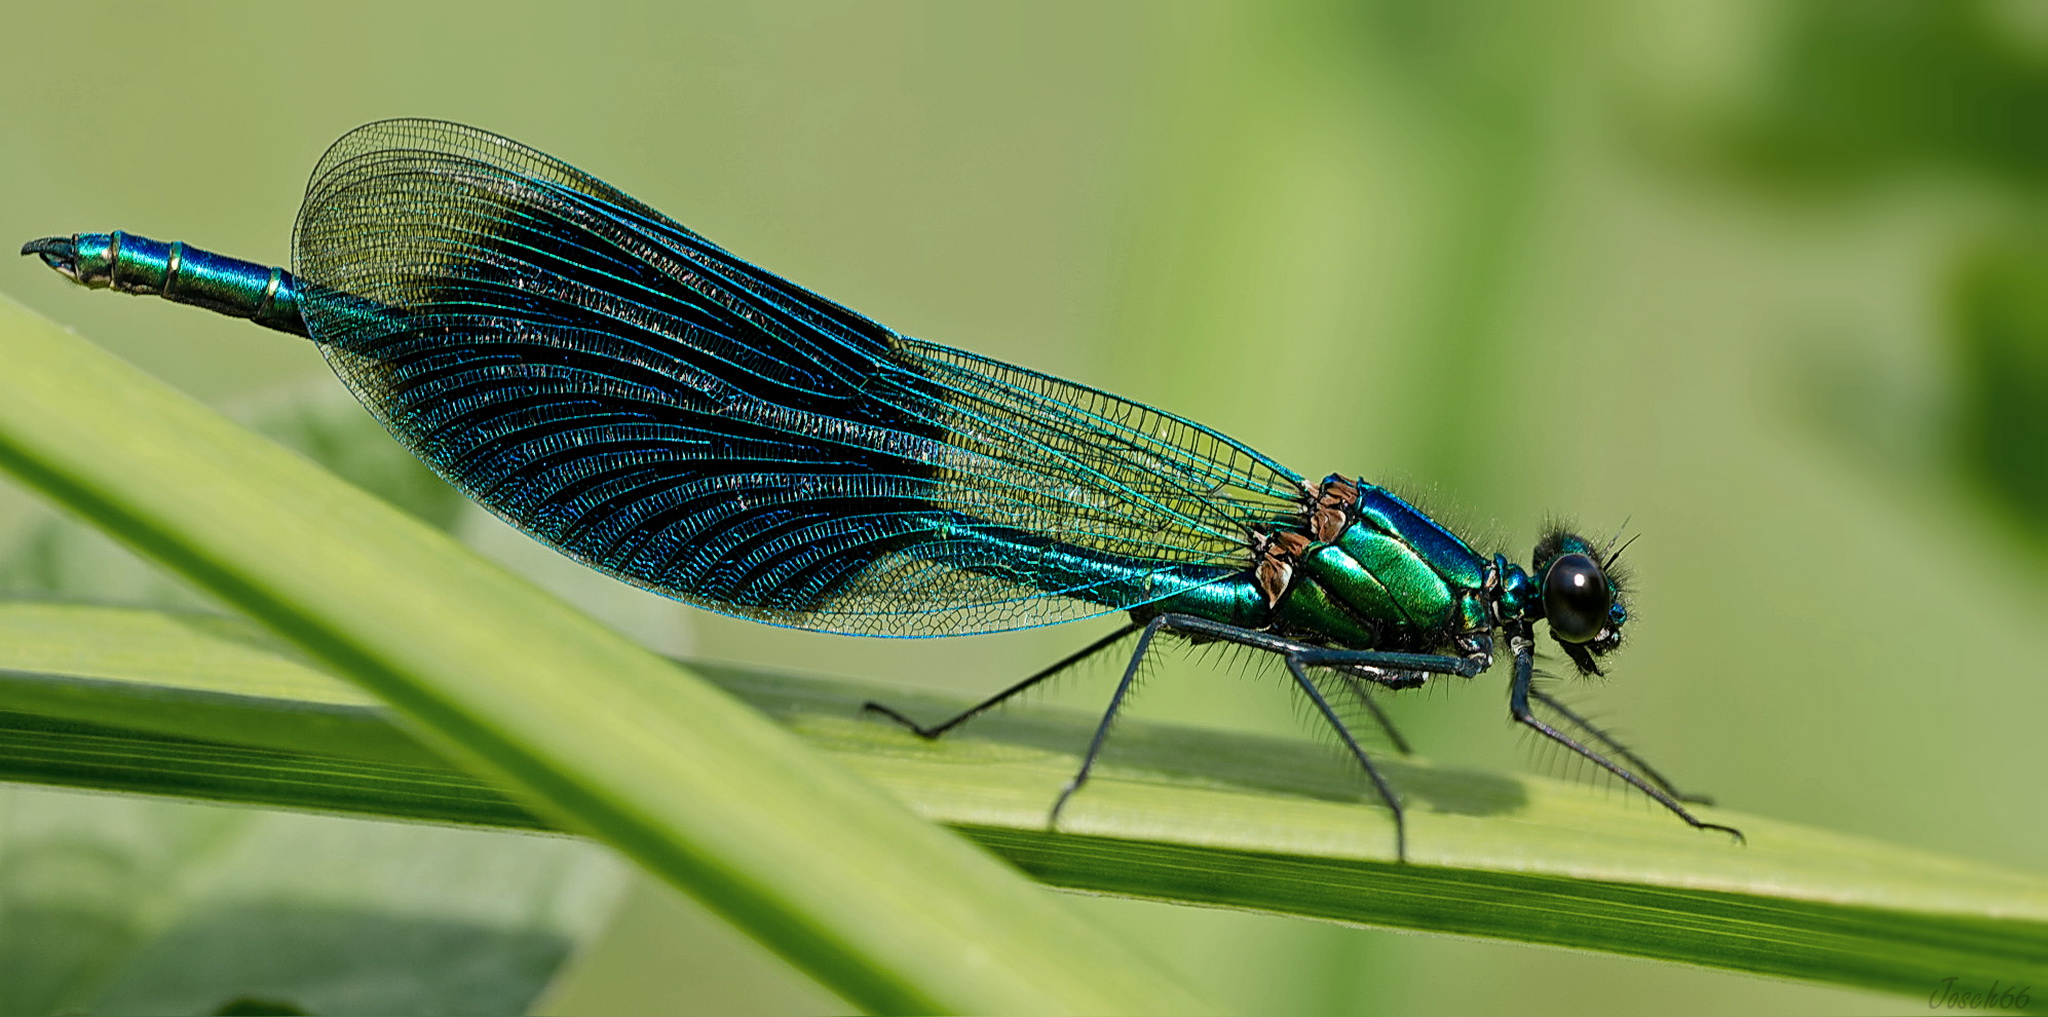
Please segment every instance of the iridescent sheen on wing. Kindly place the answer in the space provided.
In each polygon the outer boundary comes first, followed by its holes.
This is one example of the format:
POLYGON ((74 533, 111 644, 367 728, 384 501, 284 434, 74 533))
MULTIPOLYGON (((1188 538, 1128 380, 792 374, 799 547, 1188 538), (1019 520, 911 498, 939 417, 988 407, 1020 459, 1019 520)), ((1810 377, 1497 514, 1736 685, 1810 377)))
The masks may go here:
POLYGON ((1001 631, 1128 609, 1177 595, 1245 568, 1247 534, 1286 525, 1299 513, 1300 479, 1272 461, 1198 424, 1086 387, 906 337, 744 261, 596 178, 513 142, 459 125, 411 120, 371 124, 340 139, 316 168, 295 234, 294 270, 305 285, 305 322, 336 370, 399 439, 469 495, 542 541, 620 578, 720 612, 830 632, 923 636, 1001 631))

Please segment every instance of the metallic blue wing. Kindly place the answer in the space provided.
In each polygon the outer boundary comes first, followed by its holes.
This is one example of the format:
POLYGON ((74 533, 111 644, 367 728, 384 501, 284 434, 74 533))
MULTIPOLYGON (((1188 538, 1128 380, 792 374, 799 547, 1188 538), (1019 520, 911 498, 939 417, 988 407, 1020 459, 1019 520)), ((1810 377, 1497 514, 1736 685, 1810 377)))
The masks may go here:
POLYGON ((310 331, 339 375, 402 442, 473 499, 545 543, 621 579, 711 610, 785 625, 842 633, 921 636, 1003 631, 1129 609, 1244 571, 1248 534, 1290 524, 1300 512, 1300 478, 1262 456, 1198 424, 1083 386, 903 336, 746 262, 608 185, 545 155, 474 128, 426 120, 372 123, 340 139, 315 170, 296 230, 294 256, 310 331))

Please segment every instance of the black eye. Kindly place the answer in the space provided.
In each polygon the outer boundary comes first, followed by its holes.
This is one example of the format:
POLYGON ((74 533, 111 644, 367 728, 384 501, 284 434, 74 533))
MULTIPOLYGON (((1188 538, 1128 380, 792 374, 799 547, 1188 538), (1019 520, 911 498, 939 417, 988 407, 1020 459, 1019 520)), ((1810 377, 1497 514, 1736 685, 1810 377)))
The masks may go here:
POLYGON ((1549 567, 1544 581, 1543 598, 1545 617, 1555 638, 1568 643, 1583 643, 1593 640, 1609 622, 1613 596, 1605 577, 1598 565, 1587 555, 1574 553, 1561 556, 1549 567))

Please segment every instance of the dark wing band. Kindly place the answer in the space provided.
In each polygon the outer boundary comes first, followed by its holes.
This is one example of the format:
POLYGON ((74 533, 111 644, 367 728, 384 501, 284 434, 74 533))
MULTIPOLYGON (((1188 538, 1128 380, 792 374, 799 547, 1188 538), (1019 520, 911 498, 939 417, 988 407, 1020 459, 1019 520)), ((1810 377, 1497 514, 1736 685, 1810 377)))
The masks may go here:
POLYGON ((1244 570, 1246 533, 1290 524, 1299 512, 1299 478, 1261 456, 1194 423, 1075 384, 911 339, 747 263, 592 176, 505 139, 456 124, 404 119, 367 125, 338 141, 316 169, 296 230, 294 268, 306 292, 306 323, 339 375, 402 442, 475 500, 552 547, 627 581, 723 613, 816 630, 906 637, 991 632, 1063 621, 1141 605, 1244 570))

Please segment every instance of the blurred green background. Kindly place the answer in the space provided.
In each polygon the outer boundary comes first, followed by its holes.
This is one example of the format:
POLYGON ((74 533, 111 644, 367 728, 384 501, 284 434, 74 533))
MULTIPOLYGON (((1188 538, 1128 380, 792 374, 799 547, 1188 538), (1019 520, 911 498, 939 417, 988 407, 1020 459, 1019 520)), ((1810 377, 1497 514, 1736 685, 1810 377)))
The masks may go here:
MULTIPOLYGON (((0 43, 0 239, 118 228, 282 263, 305 174, 330 140, 366 119, 413 114, 465 121, 526 141, 608 179, 741 254, 909 333, 1088 382, 1204 421, 1314 476, 1337 469, 1397 486, 1482 546, 1521 559, 1553 512, 1596 534, 1635 532, 1631 643, 1608 679, 1566 685, 1567 697, 1614 724, 1673 777, 1735 808, 2037 870, 2048 838, 2037 747, 2048 698, 2036 637, 2048 598, 2048 39, 2048 6, 2011 2, 1558 4, 1378 2, 421 4, 54 4, 9 0, 0 43)), ((1071 898, 1240 1010, 1313 1013, 1910 1012, 1927 1004, 1619 959, 1111 900, 1071 898)), ((457 528, 668 651, 789 669, 989 692, 1091 638, 1103 625, 922 643, 776 631, 602 588, 474 519, 457 528)), ((554 1013, 830 1013, 843 1005, 689 904, 644 881, 542 1003, 554 1013)), ((201 313, 77 290, 21 260, 0 288, 202 398, 234 409, 332 385, 311 347, 201 313)), ((1300 734, 1299 713, 1268 670, 1194 655, 1165 659, 1135 706, 1146 717, 1300 734)), ((1494 674, 1391 704, 1424 754, 1493 767, 1564 766, 1511 728, 1494 674)), ((0 542, 32 540, 40 508, 0 489, 0 542)), ((1066 680, 1047 700, 1099 709, 1111 677, 1102 668, 1066 680)))

